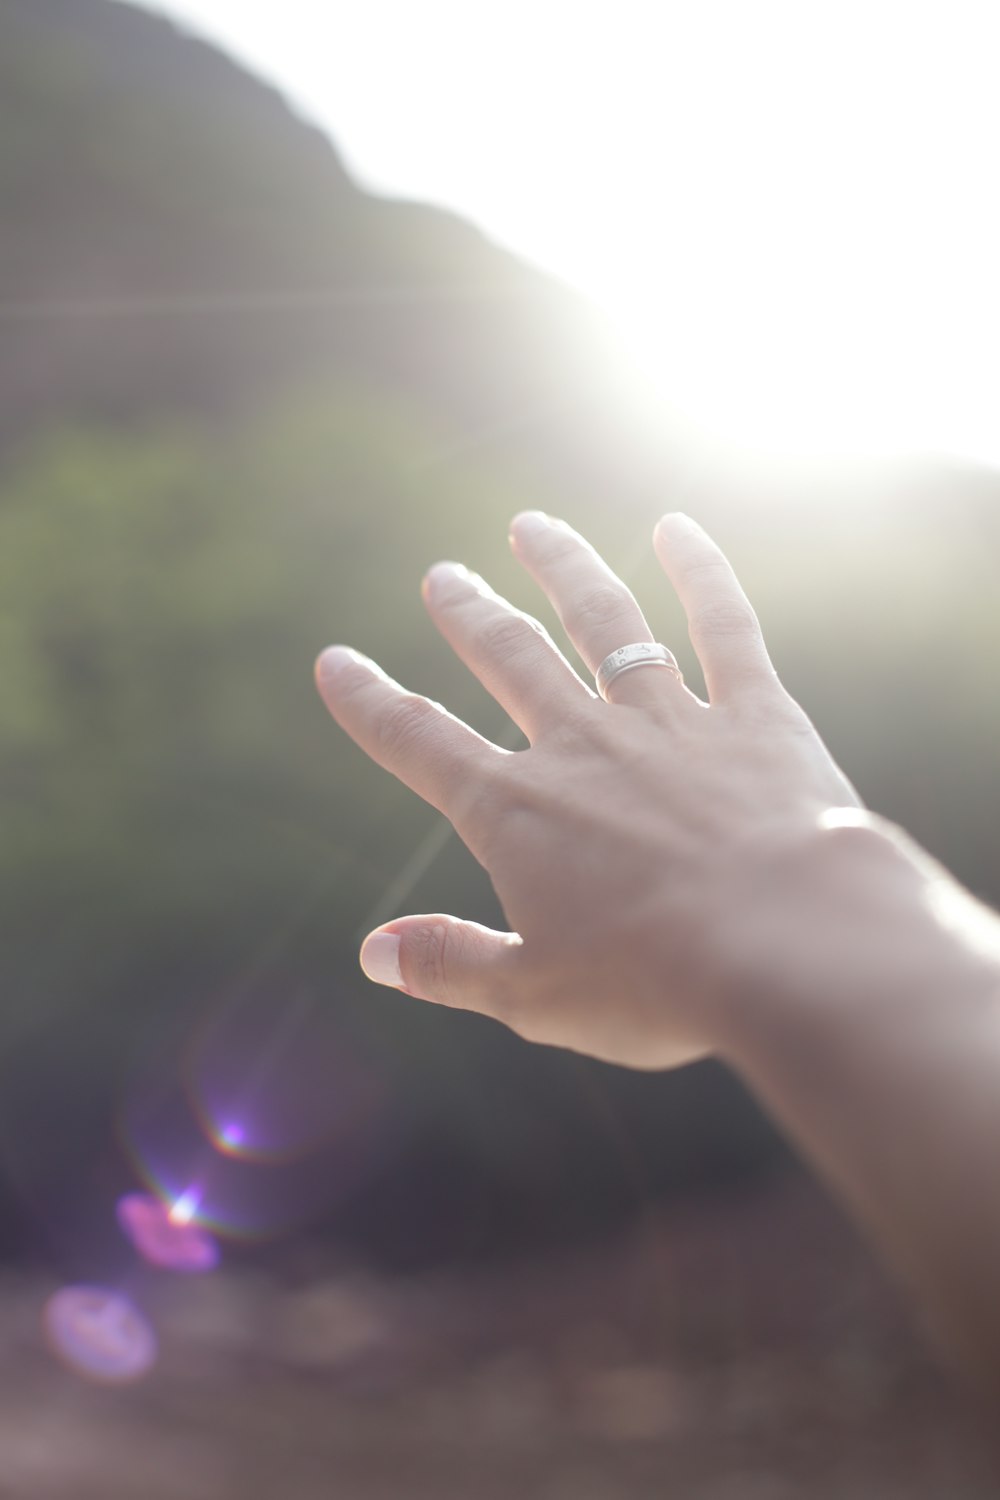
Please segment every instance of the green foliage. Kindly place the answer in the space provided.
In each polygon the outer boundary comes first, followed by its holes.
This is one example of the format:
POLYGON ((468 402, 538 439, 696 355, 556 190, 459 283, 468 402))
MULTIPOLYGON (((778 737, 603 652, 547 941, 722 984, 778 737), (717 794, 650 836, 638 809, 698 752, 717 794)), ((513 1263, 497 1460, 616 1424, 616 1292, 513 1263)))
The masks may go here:
POLYGON ((114 972, 140 982, 146 967, 201 941, 240 965, 249 930, 259 945, 319 890, 326 913, 326 937, 354 971, 353 929, 395 870, 401 848, 420 837, 431 817, 410 795, 376 772, 328 721, 311 685, 312 658, 331 638, 354 640, 407 680, 430 677, 420 660, 436 644, 418 598, 419 572, 435 556, 436 533, 463 548, 492 514, 501 528, 517 502, 499 486, 452 465, 445 473, 411 462, 427 440, 404 414, 343 388, 326 390, 223 432, 151 431, 134 435, 66 429, 37 441, 0 496, 0 641, 6 704, 0 720, 0 878, 5 892, 5 969, 25 968, 39 942, 85 905, 93 911, 114 972))

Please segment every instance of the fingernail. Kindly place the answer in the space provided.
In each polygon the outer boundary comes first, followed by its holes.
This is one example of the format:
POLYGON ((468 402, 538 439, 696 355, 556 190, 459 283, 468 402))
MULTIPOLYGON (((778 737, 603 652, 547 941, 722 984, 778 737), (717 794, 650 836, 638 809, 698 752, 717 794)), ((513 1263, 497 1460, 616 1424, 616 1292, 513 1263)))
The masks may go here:
POLYGON ((676 531, 694 531, 700 529, 695 521, 685 513, 679 511, 665 514, 659 523, 661 527, 667 527, 676 531))
POLYGON ((551 527, 551 518, 544 512, 537 510, 521 512, 512 520, 510 533, 511 537, 516 540, 520 536, 528 537, 537 535, 551 527))
POLYGON ((354 664, 368 664, 368 659, 352 648, 339 645, 324 649, 317 662, 317 675, 320 680, 327 681, 334 679, 348 666, 354 664))
POLYGON ((468 569, 460 563, 448 561, 442 561, 433 565, 425 574, 422 584, 422 592, 425 597, 432 593, 460 582, 470 582, 471 576, 468 569))
POLYGON ((401 939, 398 934, 378 932, 368 938, 362 948, 360 958, 362 968, 369 979, 383 985, 398 987, 402 985, 402 979, 399 961, 399 954, 401 939))

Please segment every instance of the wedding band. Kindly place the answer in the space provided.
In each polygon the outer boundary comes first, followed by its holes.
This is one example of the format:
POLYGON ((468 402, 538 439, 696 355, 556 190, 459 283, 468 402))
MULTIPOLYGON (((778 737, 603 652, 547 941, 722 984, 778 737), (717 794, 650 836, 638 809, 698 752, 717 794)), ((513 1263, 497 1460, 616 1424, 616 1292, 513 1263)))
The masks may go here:
POLYGON ((623 673, 641 666, 662 666, 671 671, 681 680, 682 675, 672 652, 660 643, 641 642, 623 646, 612 652, 600 663, 595 676, 597 689, 603 699, 609 703, 608 690, 612 682, 623 673))

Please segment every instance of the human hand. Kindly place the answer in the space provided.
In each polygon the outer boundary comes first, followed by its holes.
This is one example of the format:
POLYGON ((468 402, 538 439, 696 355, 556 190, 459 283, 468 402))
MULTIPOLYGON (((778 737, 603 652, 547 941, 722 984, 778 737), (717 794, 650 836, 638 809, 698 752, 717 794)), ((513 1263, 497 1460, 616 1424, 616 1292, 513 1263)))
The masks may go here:
MULTIPOLYGON (((541 625, 496 595, 478 576, 453 563, 437 563, 423 581, 425 605, 446 640, 523 730, 530 748, 511 753, 488 742, 437 704, 403 689, 363 655, 344 647, 329 648, 316 663, 318 688, 333 717, 370 756, 446 815, 491 878, 513 931, 502 933, 443 914, 397 917, 366 938, 361 957, 367 975, 423 999, 491 1015, 529 1040, 558 1045, 642 1069, 672 1066, 711 1052, 718 1044, 720 998, 731 989, 751 950, 760 953, 760 923, 781 929, 766 873, 782 852, 809 842, 827 811, 859 802, 805 714, 782 687, 768 657, 756 617, 724 556, 698 525, 683 515, 668 515, 654 529, 654 548, 683 605, 709 694, 706 704, 664 666, 631 670, 611 682, 606 703, 578 676, 541 625)), ((617 647, 654 638, 632 594, 583 539, 564 523, 529 511, 511 523, 514 552, 548 596, 591 672, 617 647)))

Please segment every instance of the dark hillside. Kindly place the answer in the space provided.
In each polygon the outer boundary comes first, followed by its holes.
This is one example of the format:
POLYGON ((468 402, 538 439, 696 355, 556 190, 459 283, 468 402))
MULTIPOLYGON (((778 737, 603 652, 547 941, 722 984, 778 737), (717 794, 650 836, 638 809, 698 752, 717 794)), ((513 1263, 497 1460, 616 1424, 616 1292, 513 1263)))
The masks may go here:
POLYGON ((414 394, 460 430, 503 423, 530 404, 559 409, 593 400, 592 376, 574 352, 600 332, 582 300, 497 248, 455 216, 426 206, 374 199, 353 185, 328 140, 294 114, 277 92, 247 75, 219 52, 159 18, 111 0, 2 0, 0 10, 0 298, 4 342, 0 359, 0 431, 10 434, 64 413, 129 419, 146 412, 226 410, 311 374, 340 373, 414 394))

